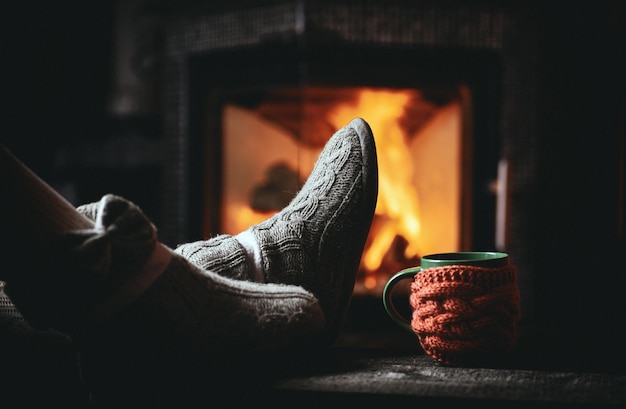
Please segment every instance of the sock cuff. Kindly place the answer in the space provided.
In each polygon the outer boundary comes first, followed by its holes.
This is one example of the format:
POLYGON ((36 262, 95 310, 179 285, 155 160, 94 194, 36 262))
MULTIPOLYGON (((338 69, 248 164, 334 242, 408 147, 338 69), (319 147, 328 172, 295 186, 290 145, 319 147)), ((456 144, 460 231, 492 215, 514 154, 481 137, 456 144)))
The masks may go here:
POLYGON ((244 248, 248 262, 252 269, 252 281, 260 283, 264 283, 266 282, 260 246, 253 234, 250 230, 245 230, 234 237, 241 245, 244 248))

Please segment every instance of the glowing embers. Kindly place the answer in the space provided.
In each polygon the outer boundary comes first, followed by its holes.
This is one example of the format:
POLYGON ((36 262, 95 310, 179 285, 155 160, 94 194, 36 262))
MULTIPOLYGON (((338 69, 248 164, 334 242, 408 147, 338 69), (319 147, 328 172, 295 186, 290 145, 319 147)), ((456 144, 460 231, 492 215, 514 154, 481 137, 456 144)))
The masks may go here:
POLYGON ((400 269, 417 264, 420 255, 435 252, 458 251, 460 246, 461 214, 461 182, 462 100, 457 89, 446 89, 427 93, 412 89, 335 88, 307 87, 278 89, 268 92, 257 104, 242 103, 235 99, 224 107, 222 120, 223 134, 223 162, 221 230, 227 233, 236 233, 268 217, 285 206, 296 193, 310 172, 319 153, 330 136, 354 117, 362 117, 370 124, 376 140, 379 170, 379 192, 375 216, 363 255, 355 289, 356 293, 380 293, 387 279, 400 269))

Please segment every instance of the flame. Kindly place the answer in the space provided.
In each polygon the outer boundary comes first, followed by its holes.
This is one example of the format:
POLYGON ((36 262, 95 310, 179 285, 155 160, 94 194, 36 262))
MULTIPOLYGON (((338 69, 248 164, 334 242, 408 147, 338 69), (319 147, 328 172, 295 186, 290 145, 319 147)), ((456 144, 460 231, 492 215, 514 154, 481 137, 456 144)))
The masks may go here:
POLYGON ((409 242, 403 254, 407 260, 419 255, 419 236, 421 228, 419 195, 413 184, 413 160, 406 142, 405 133, 401 128, 398 120, 404 113, 405 106, 409 101, 411 93, 403 91, 363 89, 356 104, 340 104, 330 114, 328 120, 338 128, 357 116, 366 118, 374 134, 377 147, 379 174, 379 193, 375 214, 385 216, 385 222, 377 232, 363 257, 363 266, 369 271, 374 271, 380 268, 383 259, 397 234, 402 236, 409 242))

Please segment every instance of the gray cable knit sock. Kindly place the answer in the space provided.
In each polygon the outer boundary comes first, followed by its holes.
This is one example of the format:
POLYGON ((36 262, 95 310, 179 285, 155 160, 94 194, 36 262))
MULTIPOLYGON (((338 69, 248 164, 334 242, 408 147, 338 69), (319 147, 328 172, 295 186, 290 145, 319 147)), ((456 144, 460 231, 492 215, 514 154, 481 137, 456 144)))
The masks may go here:
POLYGON ((156 331, 176 338, 177 342, 166 346, 193 350, 199 353, 213 350, 240 353, 277 348, 298 343, 307 344, 316 342, 325 318, 314 295, 299 286, 256 283, 230 279, 200 268, 157 241, 155 228, 137 206, 119 196, 105 195, 99 204, 80 209, 84 214, 96 208, 95 228, 67 233, 59 245, 57 256, 48 266, 50 271, 24 272, 23 279, 7 284, 7 290, 28 321, 42 327, 46 326, 63 331, 83 341, 99 328, 111 322, 132 322, 132 328, 121 325, 113 336, 131 342, 133 337, 144 340, 156 331))
POLYGON ((302 189, 287 207, 269 219, 249 229, 259 244, 266 281, 301 286, 315 294, 327 318, 325 334, 328 343, 333 342, 343 322, 349 305, 360 260, 372 220, 377 199, 378 179, 376 150, 373 136, 368 124, 360 118, 356 118, 333 135, 321 153, 311 174, 302 189))

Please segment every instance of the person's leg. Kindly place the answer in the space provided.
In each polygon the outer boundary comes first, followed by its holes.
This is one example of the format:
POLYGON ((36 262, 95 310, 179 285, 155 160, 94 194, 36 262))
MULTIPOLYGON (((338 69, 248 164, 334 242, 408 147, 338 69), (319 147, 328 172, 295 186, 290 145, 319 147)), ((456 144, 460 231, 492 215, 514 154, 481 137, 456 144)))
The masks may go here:
POLYGON ((325 333, 328 342, 332 343, 342 325, 353 289, 355 276, 372 220, 377 199, 378 179, 376 150, 373 136, 368 124, 360 118, 356 118, 333 135, 320 155, 314 169, 301 190, 287 207, 271 218, 235 236, 223 235, 207 240, 184 244, 176 248, 177 252, 199 266, 234 278, 254 281, 299 285, 316 295, 327 318, 325 333))

